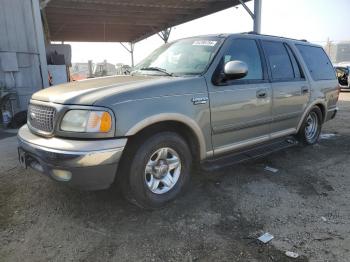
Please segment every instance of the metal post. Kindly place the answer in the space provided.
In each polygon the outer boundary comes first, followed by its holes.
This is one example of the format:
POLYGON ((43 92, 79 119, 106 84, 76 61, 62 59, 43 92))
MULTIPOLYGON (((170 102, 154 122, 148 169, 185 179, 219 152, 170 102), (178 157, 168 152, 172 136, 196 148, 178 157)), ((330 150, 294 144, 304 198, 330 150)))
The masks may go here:
POLYGON ((243 0, 238 0, 251 17, 253 20, 254 26, 253 31, 258 34, 262 33, 261 32, 261 16, 262 0, 254 0, 254 14, 245 3, 243 0))
POLYGON ((262 0, 254 0, 254 32, 260 34, 261 32, 261 14, 262 4, 262 0))
POLYGON ((89 77, 87 78, 92 78, 93 76, 93 67, 92 60, 88 60, 88 65, 89 77))
POLYGON ((39 55, 39 59, 40 63, 41 73, 43 88, 49 87, 48 73, 48 69, 46 55, 45 43, 41 15, 40 9, 39 0, 32 0, 32 6, 33 18, 35 27, 36 41, 37 46, 39 55))
POLYGON ((121 41, 120 43, 131 55, 131 67, 134 67, 134 50, 135 44, 136 43, 132 42, 129 43, 130 47, 129 49, 125 44, 124 45, 121 41))
POLYGON ((133 69, 134 65, 134 45, 135 47, 134 43, 130 42, 130 47, 131 61, 131 66, 133 69))

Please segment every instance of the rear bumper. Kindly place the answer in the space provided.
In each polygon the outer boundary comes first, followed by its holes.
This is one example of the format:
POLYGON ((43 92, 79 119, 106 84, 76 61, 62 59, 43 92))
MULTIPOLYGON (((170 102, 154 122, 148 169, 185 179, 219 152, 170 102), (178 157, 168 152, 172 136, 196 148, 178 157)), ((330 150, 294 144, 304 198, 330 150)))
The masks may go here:
POLYGON ((117 172, 119 161, 127 141, 127 139, 89 140, 77 140, 58 138, 44 138, 31 133, 26 125, 19 130, 18 137, 19 154, 20 162, 31 168, 52 178, 57 181, 85 190, 98 190, 108 188, 114 181, 117 172))

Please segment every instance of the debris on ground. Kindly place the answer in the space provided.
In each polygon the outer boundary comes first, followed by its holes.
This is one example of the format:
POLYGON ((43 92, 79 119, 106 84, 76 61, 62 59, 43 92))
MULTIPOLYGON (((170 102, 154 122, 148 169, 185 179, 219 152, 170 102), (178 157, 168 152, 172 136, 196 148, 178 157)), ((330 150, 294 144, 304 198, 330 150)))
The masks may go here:
POLYGON ((279 170, 277 168, 269 167, 271 166, 267 166, 263 169, 266 171, 269 171, 273 173, 277 173, 279 170))
POLYGON ((320 135, 320 139, 329 139, 334 137, 337 135, 334 133, 324 133, 320 135))
POLYGON ((267 243, 271 241, 274 237, 274 236, 269 233, 265 233, 259 237, 258 240, 264 243, 267 243))
POLYGON ((325 223, 327 220, 328 219, 322 216, 321 218, 325 223))
POLYGON ((291 258, 298 258, 299 256, 299 254, 294 252, 288 251, 287 252, 286 250, 285 255, 291 258))

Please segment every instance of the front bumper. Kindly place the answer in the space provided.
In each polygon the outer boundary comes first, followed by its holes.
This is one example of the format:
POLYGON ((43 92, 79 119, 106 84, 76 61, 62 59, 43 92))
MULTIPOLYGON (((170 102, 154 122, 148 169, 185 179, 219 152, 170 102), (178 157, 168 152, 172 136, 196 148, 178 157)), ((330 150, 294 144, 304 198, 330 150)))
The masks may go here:
POLYGON ((118 164, 127 141, 126 138, 119 139, 79 140, 67 139, 54 137, 50 138, 41 137, 30 132, 29 128, 25 125, 18 131, 19 157, 21 163, 38 171, 56 180, 81 189, 88 190, 98 190, 108 188, 114 181, 117 172, 118 164))

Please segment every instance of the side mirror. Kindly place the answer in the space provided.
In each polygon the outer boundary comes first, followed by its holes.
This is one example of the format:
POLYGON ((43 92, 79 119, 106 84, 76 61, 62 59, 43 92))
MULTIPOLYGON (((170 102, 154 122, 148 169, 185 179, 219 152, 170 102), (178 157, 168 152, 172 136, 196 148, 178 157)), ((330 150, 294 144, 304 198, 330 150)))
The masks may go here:
POLYGON ((230 61, 225 64, 224 69, 225 78, 228 80, 231 80, 240 79, 248 75, 248 66, 245 62, 236 60, 237 61, 230 61))

